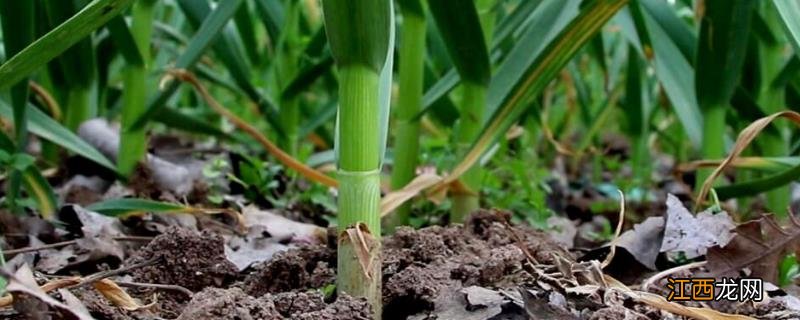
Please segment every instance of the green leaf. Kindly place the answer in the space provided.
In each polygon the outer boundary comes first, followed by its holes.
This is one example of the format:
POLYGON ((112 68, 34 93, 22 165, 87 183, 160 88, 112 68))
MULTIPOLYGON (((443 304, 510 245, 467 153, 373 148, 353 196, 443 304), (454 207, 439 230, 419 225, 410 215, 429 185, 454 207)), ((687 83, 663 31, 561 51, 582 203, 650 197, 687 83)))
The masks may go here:
MULTIPOLYGON (((251 69, 243 52, 241 46, 236 45, 242 41, 237 41, 235 32, 231 29, 223 29, 218 39, 214 40, 213 47, 214 52, 225 66, 239 88, 252 100, 258 104, 261 110, 267 114, 267 119, 280 135, 283 133, 282 126, 277 120, 277 107, 269 100, 264 97, 251 82, 249 72, 251 69)), ((189 22, 196 28, 200 27, 202 22, 210 16, 211 10, 206 0, 179 0, 178 2, 189 22)), ((231 2, 244 3, 240 0, 236 0, 231 2)))
POLYGON ((450 57, 463 81, 485 86, 489 84, 491 75, 488 51, 481 27, 480 21, 474 1, 456 0, 428 0, 430 11, 447 48, 450 57))
POLYGON ((733 198, 752 196, 762 192, 769 191, 783 186, 800 179, 800 163, 791 168, 781 172, 765 177, 727 186, 716 187, 715 190, 720 200, 725 200, 733 198))
POLYGON ((162 108, 153 118, 154 121, 165 125, 171 129, 176 129, 191 133, 203 134, 224 139, 233 139, 230 135, 226 133, 216 126, 196 116, 175 108, 162 108))
POLYGON ((602 27, 613 16, 626 4, 628 0, 598 0, 588 4, 575 19, 548 44, 530 65, 521 70, 523 74, 503 99, 473 146, 462 162, 452 172, 450 178, 459 176, 472 166, 500 135, 504 134, 507 130, 529 106, 531 100, 539 94, 566 65, 584 44, 588 42, 602 27))
POLYGON ((123 16, 117 16, 109 21, 107 27, 113 40, 115 45, 127 64, 135 66, 144 66, 144 60, 136 43, 128 25, 123 16))
POLYGON ((697 37, 692 28, 682 19, 676 13, 676 9, 666 1, 656 0, 640 0, 641 5, 670 38, 685 58, 689 61, 693 61, 696 55, 697 37))
POLYGON ((800 56, 800 2, 789 0, 774 0, 772 2, 775 6, 779 14, 788 38, 795 50, 795 54, 800 56))
POLYGON ((21 172, 22 184, 28 195, 34 199, 40 214, 46 219, 51 219, 58 207, 56 198, 52 188, 47 181, 41 174, 40 170, 32 164, 36 160, 26 154, 14 153, 16 148, 14 144, 7 135, 0 130, 0 157, 5 158, 3 162, 12 161, 12 166, 16 166, 21 172))
MULTIPOLYGON (((31 132, 42 138, 95 162, 116 172, 116 166, 98 151, 72 132, 35 107, 28 105, 28 124, 31 132)), ((0 100, 0 116, 10 118, 12 114, 11 108, 7 105, 5 101, 0 100)))
POLYGON ((498 67, 487 92, 487 107, 489 114, 495 113, 517 84, 523 81, 528 71, 539 58, 545 47, 557 37, 578 13, 579 1, 550 1, 544 3, 533 12, 534 20, 508 55, 505 61, 498 67))
POLYGON ((33 165, 36 161, 34 157, 27 154, 21 153, 17 153, 12 155, 10 159, 10 166, 15 169, 19 171, 23 171, 27 169, 33 165))
POLYGON ((694 81, 694 72, 690 62, 684 56, 679 48, 671 39, 660 24, 646 11, 641 8, 635 1, 628 6, 640 38, 648 39, 652 47, 652 58, 651 63, 655 70, 655 75, 661 83, 666 94, 691 143, 695 146, 700 147, 702 138, 702 115, 696 99, 694 81))
POLYGON ((279 39, 285 18, 283 7, 281 1, 269 0, 255 0, 256 8, 267 30, 268 35, 271 41, 275 42, 279 39))
POLYGON ((145 213, 149 212, 154 213, 185 213, 194 211, 197 209, 179 204, 162 202, 150 200, 131 198, 120 198, 107 200, 95 203, 86 207, 87 210, 93 211, 104 215, 113 216, 123 216, 132 214, 145 213))
POLYGON ((717 105, 727 105, 734 92, 735 88, 739 82, 745 55, 750 24, 755 2, 747 0, 707 0, 705 3, 706 9, 701 25, 695 73, 695 84, 698 102, 701 109, 717 105))
MULTIPOLYGON (((176 60, 174 66, 175 68, 188 69, 192 67, 200 58, 208 47, 217 37, 234 14, 241 3, 241 0, 222 1, 203 21, 202 25, 197 30, 184 51, 176 60)), ((179 81, 173 81, 148 102, 148 109, 132 126, 133 129, 138 129, 145 125, 150 118, 167 102, 177 90, 180 85, 179 81)))
POLYGON ((42 66, 100 27, 129 5, 134 0, 95 0, 77 14, 27 47, 0 66, 0 89, 6 89, 15 83, 30 75, 42 66))
POLYGON ((327 55, 319 61, 302 69, 288 85, 282 93, 282 99, 291 99, 297 96, 304 91, 319 78, 331 70, 334 62, 332 56, 327 55))
POLYGON ((34 166, 29 166, 22 174, 23 185, 29 197, 32 197, 35 201, 40 214, 46 219, 51 219, 54 215, 58 207, 56 198, 51 186, 48 182, 42 175, 39 169, 34 166))

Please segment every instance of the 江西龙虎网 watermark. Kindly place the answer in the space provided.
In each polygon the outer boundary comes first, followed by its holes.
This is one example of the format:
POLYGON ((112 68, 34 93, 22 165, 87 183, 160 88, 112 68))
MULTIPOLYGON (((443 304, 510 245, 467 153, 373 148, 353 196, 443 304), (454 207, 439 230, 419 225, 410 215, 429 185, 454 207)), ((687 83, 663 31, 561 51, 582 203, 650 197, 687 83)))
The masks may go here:
POLYGON ((667 301, 719 301, 723 300, 744 302, 745 301, 763 301, 763 280, 758 278, 729 278, 725 277, 719 280, 712 278, 675 278, 669 277, 666 286, 669 291, 667 301))

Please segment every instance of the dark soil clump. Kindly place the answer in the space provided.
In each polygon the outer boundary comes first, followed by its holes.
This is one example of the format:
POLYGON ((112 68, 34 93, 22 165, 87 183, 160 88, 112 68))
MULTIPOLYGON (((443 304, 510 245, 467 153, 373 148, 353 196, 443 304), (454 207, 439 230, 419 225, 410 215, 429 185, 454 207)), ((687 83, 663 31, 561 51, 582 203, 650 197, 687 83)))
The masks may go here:
POLYGON ((264 301, 245 294, 241 289, 237 288, 226 289, 212 288, 208 288, 194 295, 193 299, 187 304, 185 310, 177 319, 182 320, 216 319, 225 320, 246 320, 269 319, 277 319, 281 318, 274 305, 271 301, 264 301))
POLYGON ((270 293, 277 293, 297 290, 304 291, 311 289, 318 289, 335 282, 336 251, 324 246, 306 246, 278 254, 268 262, 258 267, 256 271, 246 277, 243 286, 244 291, 256 297, 270 293))
POLYGON ((222 236, 208 232, 196 233, 189 230, 174 227, 169 229, 163 234, 157 237, 128 261, 127 265, 132 265, 156 259, 154 264, 135 269, 133 273, 134 280, 138 282, 179 285, 193 291, 199 291, 210 286, 219 287, 233 278, 237 275, 237 268, 225 258, 222 236))
MULTIPOLYGON (((384 238, 383 265, 383 285, 384 319, 404 319, 410 315, 433 310, 436 299, 444 288, 476 285, 495 288, 515 287, 531 281, 531 275, 522 268, 527 258, 520 246, 524 246, 531 255, 540 262, 553 262, 552 254, 557 253, 564 257, 572 257, 569 253, 549 239, 546 234, 524 227, 509 227, 508 213, 496 211, 479 211, 464 226, 430 227, 418 230, 405 227, 399 228, 394 235, 384 238)), ((290 291, 297 293, 320 288, 335 282, 336 252, 326 246, 308 246, 279 254, 246 277, 242 285, 245 292, 254 296, 290 291)), ((286 299, 277 295, 276 306, 281 310, 280 302, 286 299)), ((294 296, 304 303, 309 303, 307 297, 294 296)), ((317 308, 322 304, 311 304, 317 308)))

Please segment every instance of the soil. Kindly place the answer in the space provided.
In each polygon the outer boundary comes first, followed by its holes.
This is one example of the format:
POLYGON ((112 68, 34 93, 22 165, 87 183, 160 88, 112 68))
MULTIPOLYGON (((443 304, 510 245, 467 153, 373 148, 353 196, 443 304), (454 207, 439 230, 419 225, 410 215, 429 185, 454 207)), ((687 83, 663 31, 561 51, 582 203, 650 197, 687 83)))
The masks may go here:
MULTIPOLYGON (((532 319, 622 319, 682 319, 637 302, 610 288, 585 294, 570 292, 557 284, 576 277, 555 270, 566 262, 575 274, 579 274, 580 263, 546 234, 526 226, 511 226, 509 213, 495 210, 484 210, 476 213, 464 225, 434 226, 420 229, 400 228, 391 236, 383 238, 383 319, 532 319)), ((73 291, 95 319, 179 319, 183 320, 220 319, 242 320, 255 319, 370 319, 370 309, 366 300, 332 293, 336 275, 336 249, 328 244, 303 246, 277 254, 270 260, 240 273, 225 257, 223 237, 208 231, 199 232, 172 227, 140 249, 125 262, 125 266, 144 264, 131 270, 126 277, 133 282, 179 286, 194 292, 191 297, 179 291, 148 288, 129 288, 128 292, 143 305, 153 304, 141 310, 128 311, 115 307, 91 288, 80 288, 73 291)), ((768 313, 784 307, 773 306, 765 310, 750 310, 752 315, 768 313)))

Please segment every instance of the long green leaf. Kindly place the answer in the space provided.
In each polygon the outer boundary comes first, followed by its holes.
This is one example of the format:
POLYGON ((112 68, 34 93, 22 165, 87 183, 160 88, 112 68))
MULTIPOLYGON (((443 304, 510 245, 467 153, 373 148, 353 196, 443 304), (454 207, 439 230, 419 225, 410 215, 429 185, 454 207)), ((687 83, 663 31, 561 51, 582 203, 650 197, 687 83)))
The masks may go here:
POLYGON ((747 37, 755 2, 747 0, 709 0, 705 2, 706 8, 706 14, 701 27, 696 65, 695 84, 698 102, 701 109, 715 105, 727 105, 739 81, 747 45, 747 37))
MULTIPOLYGON (((207 16, 190 41, 183 53, 179 56, 175 62, 174 67, 185 69, 191 68, 198 61, 205 51, 213 42, 231 18, 232 18, 242 1, 240 0, 221 1, 212 13, 207 16)), ((172 96, 177 90, 179 86, 179 82, 173 81, 148 102, 148 109, 132 126, 132 128, 139 128, 144 126, 147 122, 172 96)))
MULTIPOLYGON (((0 4, 0 14, 2 18, 3 44, 7 55, 11 56, 21 51, 34 40, 34 3, 29 1, 2 0, 0 4)), ((14 138, 19 152, 24 152, 27 145, 27 120, 26 107, 28 99, 28 79, 24 78, 19 82, 11 87, 11 102, 13 110, 14 138)), ((20 187, 20 172, 15 171, 11 173, 6 194, 9 207, 12 211, 19 213, 21 208, 17 207, 16 202, 20 187)))
MULTIPOLYGON (((248 97, 255 102, 259 106, 261 110, 267 114, 267 119, 281 136, 283 133, 282 126, 277 120, 277 107, 269 100, 264 97, 251 82, 249 73, 251 69, 243 52, 241 46, 236 44, 241 42, 236 39, 236 34, 233 29, 223 29, 218 39, 214 40, 212 47, 216 55, 226 67, 236 83, 248 97)), ((211 13, 211 9, 206 0, 180 0, 178 3, 187 17, 189 22, 196 28, 200 27, 202 23, 211 13)), ((237 0, 241 5, 242 1, 237 0)))
POLYGON ((118 199, 113 199, 95 203, 86 207, 87 210, 93 211, 102 214, 112 216, 122 216, 132 214, 152 212, 150 213, 183 213, 195 211, 196 209, 179 204, 162 202, 155 201, 151 200, 131 198, 122 198, 118 199))
MULTIPOLYGON (((28 105, 28 124, 31 132, 42 138, 95 162, 116 172, 116 166, 98 151, 79 137, 63 126, 35 107, 28 105)), ((12 117, 12 111, 5 101, 0 100, 0 116, 7 118, 12 117)))
POLYGON ((800 3, 792 0, 774 0, 772 2, 777 9, 786 32, 787 36, 795 50, 796 55, 800 56, 800 3))
POLYGON ((715 190, 720 200, 749 196, 779 188, 797 180, 800 179, 800 165, 796 165, 793 167, 786 170, 766 177, 732 185, 717 187, 715 190))
POLYGON ((5 89, 24 78, 30 75, 42 66, 100 27, 129 5, 134 0, 95 0, 77 14, 27 47, 22 51, 14 56, 0 67, 0 89, 5 89))
POLYGON ((454 0, 429 0, 428 2, 431 14, 444 41, 451 59, 463 81, 483 86, 488 86, 491 75, 489 57, 487 47, 474 1, 454 0))
POLYGON ((487 94, 487 112, 492 115, 509 95, 515 84, 519 83, 527 73, 523 71, 529 70, 549 42, 550 44, 554 39, 578 13, 579 1, 551 1, 544 3, 534 11, 534 20, 525 33, 519 40, 506 59, 498 68, 490 84, 487 94))
POLYGON ((637 2, 631 2, 630 11, 636 26, 640 38, 647 38, 652 46, 652 64, 655 70, 655 74, 661 83, 670 102, 687 135, 694 146, 699 147, 702 139, 702 115, 696 99, 692 65, 684 56, 678 46, 671 39, 660 24, 652 17, 648 11, 643 10, 637 2))
POLYGON ((530 66, 524 69, 524 75, 518 82, 514 83, 512 89, 502 101, 489 122, 462 162, 452 172, 448 182, 459 176, 472 166, 500 135, 504 133, 525 110, 532 98, 537 96, 572 58, 584 44, 590 40, 612 16, 626 4, 628 0, 599 0, 592 2, 581 10, 580 14, 552 41, 544 49, 530 66))

